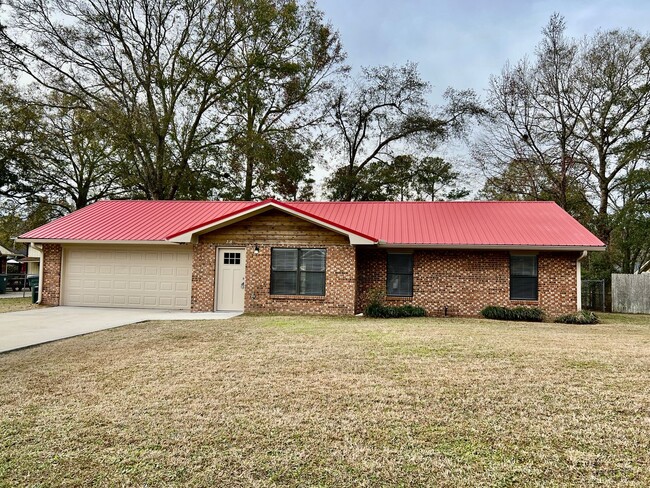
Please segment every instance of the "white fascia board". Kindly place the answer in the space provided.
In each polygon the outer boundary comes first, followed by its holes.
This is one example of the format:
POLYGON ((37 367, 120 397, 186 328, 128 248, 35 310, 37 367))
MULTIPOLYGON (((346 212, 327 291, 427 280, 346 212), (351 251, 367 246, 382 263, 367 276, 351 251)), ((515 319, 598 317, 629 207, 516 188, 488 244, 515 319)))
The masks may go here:
POLYGON ((500 250, 523 251, 594 251, 598 252, 605 251, 606 247, 563 246, 536 246, 530 245, 526 246, 518 245, 445 245, 419 244, 393 244, 381 242, 377 246, 382 248, 411 249, 444 249, 452 250, 456 249, 469 250, 500 250))
POLYGON ((132 240, 91 240, 69 239, 48 239, 26 238, 21 239, 16 239, 16 242, 38 244, 99 244, 112 245, 116 244, 125 245, 159 245, 176 246, 181 243, 166 241, 132 240))
POLYGON ((177 236, 170 239, 170 242, 183 243, 195 242, 198 235, 218 229, 264 212, 270 208, 275 208, 296 217, 332 231, 347 236, 351 245, 369 245, 376 244, 376 241, 371 240, 322 221, 289 208, 276 204, 273 202, 269 202, 264 205, 249 209, 244 210, 225 219, 204 226, 177 236))

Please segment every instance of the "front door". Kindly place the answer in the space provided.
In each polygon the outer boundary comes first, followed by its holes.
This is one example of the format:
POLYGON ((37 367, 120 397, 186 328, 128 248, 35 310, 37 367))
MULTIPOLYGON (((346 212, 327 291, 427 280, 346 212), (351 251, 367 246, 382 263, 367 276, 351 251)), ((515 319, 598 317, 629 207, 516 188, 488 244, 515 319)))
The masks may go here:
POLYGON ((245 250, 240 248, 220 248, 218 252, 217 269, 217 310, 240 311, 244 309, 245 275, 245 250))

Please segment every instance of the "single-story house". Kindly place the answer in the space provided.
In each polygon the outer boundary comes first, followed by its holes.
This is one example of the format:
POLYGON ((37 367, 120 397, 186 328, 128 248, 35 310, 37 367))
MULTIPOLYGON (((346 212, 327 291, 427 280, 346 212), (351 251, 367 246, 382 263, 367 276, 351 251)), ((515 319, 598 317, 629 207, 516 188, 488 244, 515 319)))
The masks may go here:
POLYGON ((220 310, 293 313, 350 314, 362 312, 372 291, 381 289, 390 303, 421 305, 431 314, 477 315, 485 305, 538 306, 553 315, 580 310, 580 261, 588 251, 603 251, 605 245, 553 202, 282 202, 270 199, 259 202, 179 201, 100 201, 20 236, 19 241, 33 243, 42 249, 40 301, 46 305, 187 309, 196 312, 220 310))

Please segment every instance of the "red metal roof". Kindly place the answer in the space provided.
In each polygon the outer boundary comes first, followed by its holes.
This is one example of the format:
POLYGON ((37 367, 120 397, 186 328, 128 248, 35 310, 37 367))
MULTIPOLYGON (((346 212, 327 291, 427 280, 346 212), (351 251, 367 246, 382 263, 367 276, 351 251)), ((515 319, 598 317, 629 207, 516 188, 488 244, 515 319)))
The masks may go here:
POLYGON ((272 200, 261 202, 162 201, 129 201, 118 200, 99 202, 33 230, 20 237, 26 240, 141 241, 165 241, 174 236, 215 224, 243 211, 253 210, 267 203, 286 208, 384 244, 403 245, 460 246, 523 246, 593 248, 601 248, 605 245, 568 214, 553 202, 279 202, 272 200))

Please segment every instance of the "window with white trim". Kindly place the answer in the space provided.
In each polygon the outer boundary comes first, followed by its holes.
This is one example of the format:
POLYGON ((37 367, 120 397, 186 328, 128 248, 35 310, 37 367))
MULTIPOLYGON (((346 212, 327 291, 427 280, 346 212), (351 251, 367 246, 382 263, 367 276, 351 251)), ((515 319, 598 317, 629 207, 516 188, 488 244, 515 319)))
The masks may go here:
POLYGON ((538 260, 536 255, 510 255, 510 300, 538 300, 538 260))
POLYGON ((271 256, 271 294, 278 295, 306 295, 321 296, 325 294, 326 249, 305 249, 273 248, 271 256))

